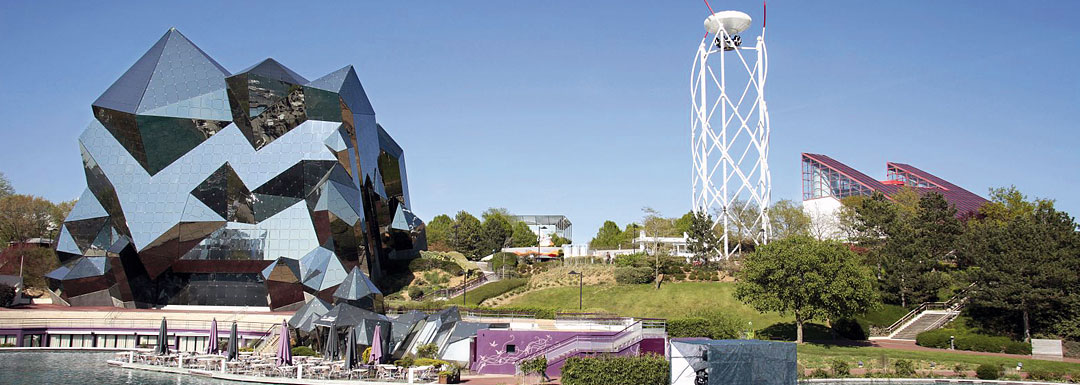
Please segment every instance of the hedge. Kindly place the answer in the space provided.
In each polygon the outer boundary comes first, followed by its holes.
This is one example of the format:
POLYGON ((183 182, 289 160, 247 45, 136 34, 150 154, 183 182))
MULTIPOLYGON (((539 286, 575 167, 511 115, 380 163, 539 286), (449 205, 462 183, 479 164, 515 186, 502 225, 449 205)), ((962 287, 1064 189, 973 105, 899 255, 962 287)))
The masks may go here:
POLYGON ((615 281, 620 284, 645 284, 653 282, 654 278, 655 278, 653 269, 645 267, 620 267, 615 269, 614 275, 615 277, 615 281))
POLYGON ((960 350, 1027 355, 1031 355, 1031 344, 1023 342, 1014 341, 1006 337, 985 335, 952 329, 938 329, 920 333, 916 338, 917 345, 927 347, 946 349, 950 348, 950 336, 955 336, 954 344, 956 349, 960 350))
POLYGON ((997 365, 987 364, 982 364, 977 367, 976 372, 976 377, 980 379, 987 380, 996 380, 1002 377, 1004 371, 1002 367, 997 365))
POLYGON ((507 279, 485 284, 474 289, 468 291, 466 295, 466 301, 471 305, 478 305, 485 300, 491 298, 495 297, 525 285, 529 280, 525 278, 514 278, 512 279, 507 279))
POLYGON ((415 272, 439 269, 456 276, 464 275, 464 269, 455 262, 449 260, 445 260, 430 258, 422 258, 413 259, 413 260, 409 262, 409 270, 415 272))
POLYGON ((625 356, 573 357, 567 359, 562 369, 561 383, 565 385, 591 385, 595 384, 616 385, 669 385, 669 363, 663 356, 650 354, 649 355, 633 357, 625 356))
POLYGON ((688 318, 673 319, 667 321, 667 333, 670 338, 680 338, 703 337, 713 339, 740 339, 741 329, 743 322, 733 317, 720 314, 711 314, 700 313, 688 318))
POLYGON ((314 356, 318 355, 313 349, 307 346, 298 346, 291 349, 291 354, 294 356, 314 356))

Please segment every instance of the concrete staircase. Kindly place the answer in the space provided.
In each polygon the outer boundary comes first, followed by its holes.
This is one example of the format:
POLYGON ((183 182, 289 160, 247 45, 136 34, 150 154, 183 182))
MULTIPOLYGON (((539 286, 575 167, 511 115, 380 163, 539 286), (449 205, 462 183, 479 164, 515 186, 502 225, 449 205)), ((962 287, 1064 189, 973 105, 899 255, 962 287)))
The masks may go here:
POLYGON ((921 313, 911 321, 894 332, 889 339, 904 340, 915 340, 917 335, 922 332, 938 328, 951 321, 959 315, 959 311, 937 311, 929 310, 921 313))
POLYGON ((956 293, 952 298, 945 302, 928 302, 920 305, 888 327, 880 330, 873 330, 870 339, 915 340, 917 335, 922 332, 939 328, 956 318, 967 303, 967 292, 975 285, 973 284, 956 293))

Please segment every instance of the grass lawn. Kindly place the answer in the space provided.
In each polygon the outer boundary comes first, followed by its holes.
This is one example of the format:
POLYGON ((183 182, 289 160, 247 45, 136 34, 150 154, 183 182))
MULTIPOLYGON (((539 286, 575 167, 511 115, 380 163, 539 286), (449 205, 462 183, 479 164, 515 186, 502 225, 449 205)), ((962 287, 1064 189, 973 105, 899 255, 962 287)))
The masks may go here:
MULTIPOLYGON (((775 323, 792 321, 791 317, 783 317, 776 313, 762 314, 734 298, 734 284, 725 282, 678 282, 663 284, 660 290, 655 290, 653 284, 633 285, 616 285, 584 286, 583 305, 585 311, 597 311, 608 312, 626 316, 664 318, 670 319, 688 316, 697 309, 717 309, 728 312, 744 320, 754 322, 754 329, 760 329, 775 323)), ((554 308, 563 311, 578 311, 578 287, 557 287, 533 291, 516 298, 505 305, 550 308, 554 308)))
POLYGON ((898 305, 883 304, 876 310, 856 317, 858 320, 867 322, 870 326, 887 327, 891 325, 909 312, 910 310, 898 305))
POLYGON ((938 370, 952 370, 958 362, 965 365, 969 371, 982 364, 1002 365, 1006 368, 1015 368, 1018 361, 1023 363, 1024 371, 1046 370, 1064 374, 1068 373, 1080 377, 1080 364, 1074 363, 1038 360, 1028 358, 1018 360, 1013 358, 930 351, 915 351, 870 347, 855 347, 805 344, 797 347, 798 361, 808 369, 822 368, 826 369, 830 367, 833 360, 840 359, 847 361, 852 368, 856 368, 856 362, 862 361, 866 367, 880 369, 882 358, 886 358, 890 365, 900 358, 914 361, 918 370, 931 370, 929 363, 934 362, 938 370))

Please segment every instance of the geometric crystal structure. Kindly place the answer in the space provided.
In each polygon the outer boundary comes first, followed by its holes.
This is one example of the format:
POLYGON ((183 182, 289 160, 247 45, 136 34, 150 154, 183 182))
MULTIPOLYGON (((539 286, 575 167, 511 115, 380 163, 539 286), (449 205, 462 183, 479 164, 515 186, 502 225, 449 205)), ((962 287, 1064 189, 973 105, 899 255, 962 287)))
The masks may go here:
POLYGON ((50 286, 71 305, 154 307, 173 304, 194 305, 266 306, 276 309, 296 309, 313 296, 331 302, 337 288, 355 270, 367 282, 379 286, 388 260, 413 258, 426 247, 425 224, 411 212, 403 149, 379 123, 355 69, 351 65, 310 81, 271 58, 234 74, 229 72, 175 29, 170 29, 91 105, 95 118, 78 139, 88 186, 58 232, 57 251, 62 267, 49 274, 50 286))

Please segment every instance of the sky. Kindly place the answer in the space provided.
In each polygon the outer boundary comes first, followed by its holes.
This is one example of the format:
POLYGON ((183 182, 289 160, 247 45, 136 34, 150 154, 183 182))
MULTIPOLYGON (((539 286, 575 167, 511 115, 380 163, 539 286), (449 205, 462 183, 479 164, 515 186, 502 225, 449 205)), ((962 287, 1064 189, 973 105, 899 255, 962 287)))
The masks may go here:
MULTIPOLYGON (((488 207, 504 207, 517 214, 564 214, 574 223, 574 242, 587 242, 606 219, 622 225, 639 220, 646 205, 672 217, 690 210, 690 69, 708 11, 702 1, 559 1, 536 2, 456 1, 369 2, 212 2, 4 2, 0 7, 0 87, 0 169, 19 192, 57 200, 76 199, 86 186, 76 139, 92 118, 90 104, 172 26, 234 73, 270 56, 311 80, 349 64, 354 65, 382 124, 405 150, 413 210, 424 219, 465 209, 477 215, 488 207)), ((772 199, 801 200, 800 152, 823 153, 882 180, 886 161, 909 163, 985 197, 989 188, 1013 185, 1029 196, 1055 199, 1059 209, 1080 215, 1080 70, 1079 2, 904 1, 773 1, 768 6, 769 81, 766 93, 771 115, 772 199)), ((713 10, 738 9, 754 17, 753 31, 760 28, 761 2, 713 0, 713 10)))

